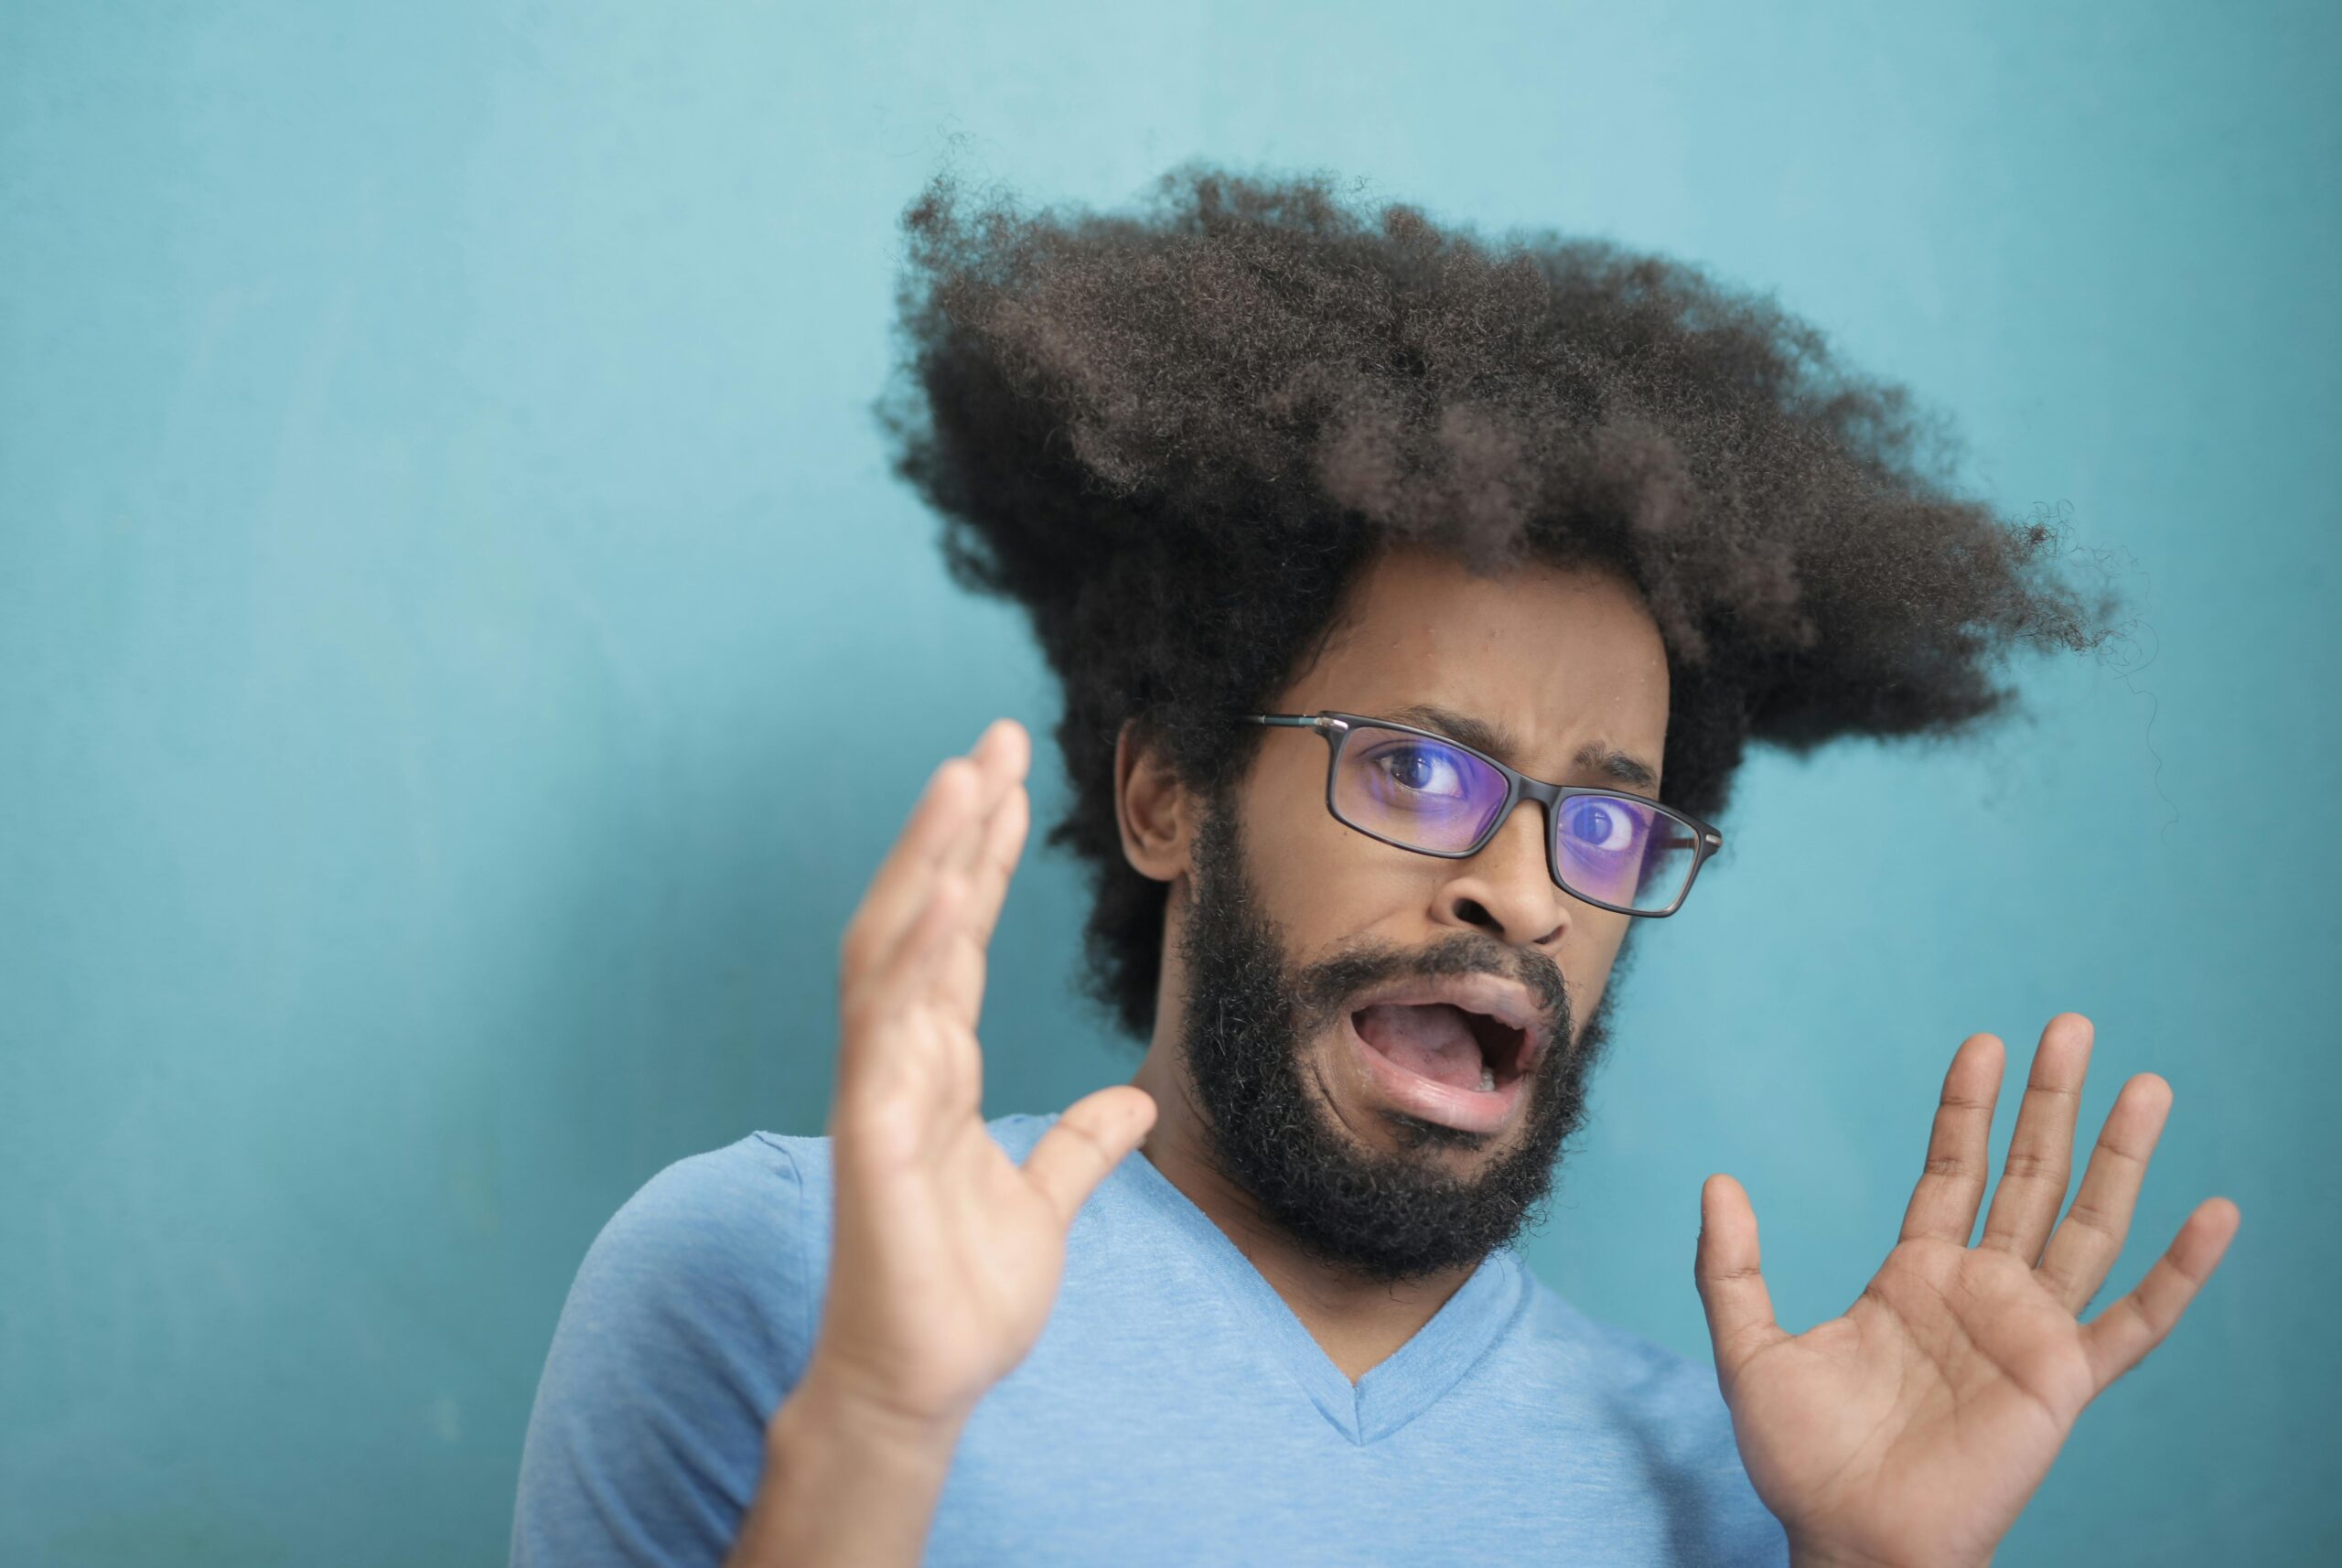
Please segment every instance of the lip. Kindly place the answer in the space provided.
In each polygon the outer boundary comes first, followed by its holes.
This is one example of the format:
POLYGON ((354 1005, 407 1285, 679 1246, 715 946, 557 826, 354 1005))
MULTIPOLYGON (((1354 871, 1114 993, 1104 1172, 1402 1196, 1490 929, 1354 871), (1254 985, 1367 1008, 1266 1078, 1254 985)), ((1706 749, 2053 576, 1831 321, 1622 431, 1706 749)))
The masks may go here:
POLYGON ((1460 1130, 1485 1133, 1499 1131, 1513 1118, 1530 1074, 1544 1052, 1545 1021, 1522 985, 1488 973, 1399 982, 1355 997, 1343 1013, 1342 1030, 1370 1086, 1380 1098, 1413 1115, 1460 1130), (1444 1003, 1493 1017, 1521 1033, 1522 1049, 1512 1073, 1491 1090, 1468 1090, 1443 1084, 1408 1070, 1370 1046, 1356 1028, 1356 1013, 1379 1004, 1428 1004, 1444 1003))

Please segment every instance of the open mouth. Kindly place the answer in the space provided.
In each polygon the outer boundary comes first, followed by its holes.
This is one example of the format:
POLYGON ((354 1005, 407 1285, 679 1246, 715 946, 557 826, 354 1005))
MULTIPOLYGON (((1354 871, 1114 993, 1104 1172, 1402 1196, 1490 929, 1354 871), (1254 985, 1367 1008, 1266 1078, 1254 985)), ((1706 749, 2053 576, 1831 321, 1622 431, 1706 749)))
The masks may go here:
POLYGON ((1374 1003, 1348 1015, 1348 1030, 1371 1082, 1383 1099, 1412 1115, 1463 1130, 1486 1133, 1499 1129, 1511 1116, 1529 1069, 1528 1031, 1503 1018, 1448 1002, 1374 1003))
POLYGON ((1440 1084, 1477 1092, 1492 1092, 1518 1076, 1525 1032, 1491 1015, 1445 1003, 1375 1004, 1352 1015, 1352 1026, 1369 1047, 1404 1069, 1440 1084))

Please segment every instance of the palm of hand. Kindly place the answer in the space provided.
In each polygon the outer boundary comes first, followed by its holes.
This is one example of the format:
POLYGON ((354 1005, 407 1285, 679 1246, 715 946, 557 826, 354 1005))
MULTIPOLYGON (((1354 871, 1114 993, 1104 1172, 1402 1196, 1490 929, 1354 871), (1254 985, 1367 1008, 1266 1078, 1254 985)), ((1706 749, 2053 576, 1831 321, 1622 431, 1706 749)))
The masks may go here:
POLYGON ((871 1121, 859 1142, 839 1146, 841 1198, 850 1187, 856 1219, 841 1211, 839 1247, 848 1246, 844 1232, 881 1231, 865 1266, 837 1269, 825 1317, 826 1350, 843 1360, 875 1362, 869 1372, 894 1391, 890 1400, 922 1412, 942 1414, 964 1408, 1013 1367, 1042 1329, 1062 1273, 1064 1225, 1050 1202, 992 1138, 976 1112, 941 1122, 889 1106, 871 1121))
POLYGON ((1902 1538, 1934 1544, 1951 1561, 1982 1562, 2029 1497, 2093 1390, 2075 1317, 2044 1291, 2025 1265, 2010 1257, 1925 1239, 1898 1243, 1867 1291, 1845 1316, 1758 1350, 1737 1369, 1732 1408, 1755 1486, 1782 1517, 1821 1518, 1874 1513, 1895 1527, 1887 1540, 1858 1535, 1846 1544, 1886 1562, 1902 1538), (1982 1477, 1993 1496, 1968 1490, 1971 1477, 1982 1477))
POLYGON ((1026 1354, 1046 1323, 1062 1274, 1067 1229, 1088 1194, 1152 1125, 1153 1101, 1130 1085, 1103 1089, 1069 1106, 1019 1166, 992 1136, 982 1117, 982 1059, 975 1029, 983 1001, 986 948, 1025 837, 1029 809, 1021 782, 1027 756, 1021 728, 996 725, 971 756, 941 768, 849 928, 843 956, 841 1074, 830 1122, 836 1175, 836 1210, 830 1279, 817 1351, 830 1378, 871 1403, 929 1423, 955 1421, 1026 1354))
POLYGON ((1783 1523, 1800 1557, 1825 1563, 1930 1565, 1985 1563, 2048 1469, 2076 1419, 2100 1391, 2160 1342, 2218 1261, 2236 1226, 2235 1206, 2217 1198, 2201 1205, 2139 1288, 2086 1325, 2078 1318, 2119 1252, 2146 1162, 2169 1106, 2169 1087, 2152 1073, 2133 1078, 2117 1099, 2068 1219, 2049 1235, 2067 1188, 2074 1119, 2090 1042, 2088 1020, 2064 1014, 2046 1030, 2008 1162, 1980 1245, 1968 1245, 1982 1191, 1990 1123, 2001 1072, 1997 1039, 1973 1036, 1953 1061, 1923 1176, 1897 1244, 1848 1313, 1793 1337, 1774 1323, 1757 1258, 1755 1217, 1736 1182, 1719 1176, 1707 1184, 1698 1275, 1715 1342, 1718 1373, 1752 1485, 1783 1523))

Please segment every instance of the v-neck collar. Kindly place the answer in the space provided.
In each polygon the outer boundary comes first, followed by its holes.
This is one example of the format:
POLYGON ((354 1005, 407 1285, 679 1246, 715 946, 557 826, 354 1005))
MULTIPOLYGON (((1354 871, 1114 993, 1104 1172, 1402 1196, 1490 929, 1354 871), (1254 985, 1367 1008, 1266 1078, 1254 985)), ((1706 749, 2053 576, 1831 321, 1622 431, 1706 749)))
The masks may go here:
POLYGON ((1181 1233, 1240 1308, 1254 1320, 1268 1347, 1334 1427, 1358 1444, 1373 1443, 1395 1432, 1432 1405, 1490 1348, 1520 1310, 1527 1292, 1523 1263, 1509 1246, 1494 1250, 1420 1330, 1353 1384, 1235 1242, 1139 1150, 1121 1161, 1130 1190, 1181 1233))

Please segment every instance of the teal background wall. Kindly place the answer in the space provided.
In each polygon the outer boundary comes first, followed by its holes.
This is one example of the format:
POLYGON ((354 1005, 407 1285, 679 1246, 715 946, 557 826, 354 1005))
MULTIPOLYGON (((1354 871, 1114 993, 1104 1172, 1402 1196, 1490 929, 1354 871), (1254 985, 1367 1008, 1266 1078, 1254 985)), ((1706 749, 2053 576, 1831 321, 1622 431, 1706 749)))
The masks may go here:
MULTIPOLYGON (((2013 515, 2043 510, 2120 577, 2143 618, 2122 649, 2024 670, 2031 716, 1975 744, 1759 759, 1727 820, 1735 847, 1638 964, 1591 1122, 1533 1260, 1586 1310, 1706 1358, 1691 1265, 1702 1177, 1729 1169, 1756 1200, 1776 1304, 1794 1327, 1842 1310, 1893 1241, 1951 1048, 1976 1028, 2011 1040, 2013 1088, 2054 1011, 2099 1021, 2086 1137, 2131 1072, 2164 1073, 2177 1100, 2111 1292, 2129 1288, 2200 1197, 2229 1195, 2244 1214, 2229 1259, 2172 1340, 2090 1412, 1999 1558, 2002 1564, 2327 1563, 2342 1552, 2332 1126, 2342 1090, 2334 1019, 2337 504, 2321 449, 2342 414, 2337 263, 2342 11, 2316 5, 1385 4, 775 7, 418 3, 10 5, 0 11, 0 1562, 46 1564, 500 1563, 521 1435, 555 1314, 598 1225, 661 1165, 759 1128, 819 1132, 829 1082, 835 934, 931 764, 1003 712, 1046 731, 1054 694, 1013 613, 948 586, 924 515, 887 476, 867 404, 886 374, 897 212, 947 156, 1039 199, 1122 202, 1190 154, 1269 169, 1327 166, 1452 220, 1606 233, 1777 291, 1856 361, 1907 381, 1970 437, 1971 482, 2013 515)), ((1067 994, 1081 901, 1069 866, 1028 861, 997 943, 986 1109, 1050 1110, 1136 1059, 1067 994)))

